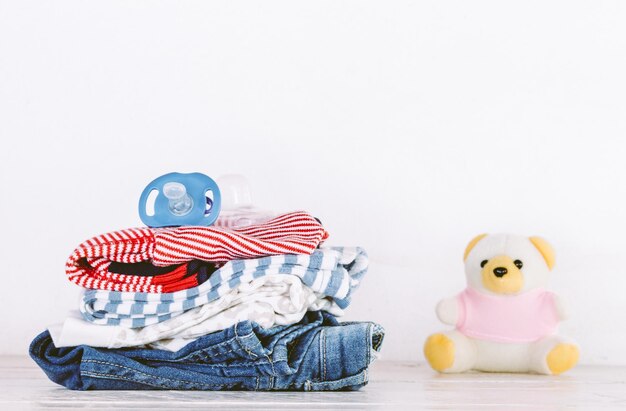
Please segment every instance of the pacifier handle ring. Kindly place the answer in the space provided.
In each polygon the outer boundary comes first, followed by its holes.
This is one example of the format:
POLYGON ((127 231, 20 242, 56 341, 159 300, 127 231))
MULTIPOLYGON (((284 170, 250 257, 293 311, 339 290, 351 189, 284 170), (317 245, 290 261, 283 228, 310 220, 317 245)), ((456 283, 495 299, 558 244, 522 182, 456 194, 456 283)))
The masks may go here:
POLYGON ((140 197, 139 204, 139 212, 141 220, 145 224, 150 227, 156 226, 159 223, 155 220, 156 212, 156 200, 159 196, 163 195, 162 191, 155 185, 156 179, 155 179, 145 187, 140 197), (155 209, 154 214, 151 216, 147 214, 146 209, 148 198, 155 189, 157 192, 157 196, 154 200, 155 204, 153 208, 155 209))
POLYGON ((203 215, 203 225, 209 226, 214 223, 217 219, 221 210, 221 194, 219 188, 217 184, 214 180, 207 176, 206 176, 208 181, 205 187, 202 191, 202 198, 204 206, 203 215), (212 203, 208 214, 205 214, 206 208, 206 201, 207 197, 206 192, 211 191, 213 195, 213 199, 210 199, 212 203))

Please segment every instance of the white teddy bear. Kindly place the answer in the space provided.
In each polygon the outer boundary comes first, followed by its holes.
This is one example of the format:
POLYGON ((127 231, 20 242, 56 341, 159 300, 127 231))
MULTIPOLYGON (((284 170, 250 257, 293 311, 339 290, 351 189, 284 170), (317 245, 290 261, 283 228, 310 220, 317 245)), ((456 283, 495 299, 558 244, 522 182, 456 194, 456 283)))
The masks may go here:
POLYGON ((425 355, 432 368, 440 372, 453 373, 474 370, 498 372, 534 372, 544 374, 559 374, 573 367, 578 362, 579 352, 577 345, 556 334, 557 324, 567 317, 561 301, 555 294, 544 290, 555 261, 553 248, 540 237, 526 237, 506 234, 490 235, 483 234, 476 237, 467 246, 464 257, 468 287, 456 297, 443 300, 437 305, 436 314, 443 323, 455 326, 456 330, 433 334, 427 340, 424 347, 425 355))

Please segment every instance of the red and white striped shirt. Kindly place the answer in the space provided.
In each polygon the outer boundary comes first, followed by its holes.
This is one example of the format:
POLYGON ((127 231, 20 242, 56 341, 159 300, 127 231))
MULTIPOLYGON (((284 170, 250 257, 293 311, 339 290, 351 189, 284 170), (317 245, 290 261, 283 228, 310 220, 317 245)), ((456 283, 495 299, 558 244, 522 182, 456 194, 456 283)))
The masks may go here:
POLYGON ((132 263, 148 261, 157 266, 167 266, 179 264, 194 260, 201 260, 215 262, 225 262, 235 259, 246 259, 279 254, 311 254, 321 242, 328 238, 328 234, 319 222, 307 212, 293 212, 279 216, 264 223, 231 230, 223 228, 196 226, 188 226, 161 228, 132 228, 104 234, 85 241, 71 255, 66 264, 66 273, 70 281, 85 288, 118 291, 141 292, 171 292, 196 286, 188 281, 179 281, 177 276, 174 282, 171 275, 146 276, 111 273, 107 270, 111 262, 132 263))

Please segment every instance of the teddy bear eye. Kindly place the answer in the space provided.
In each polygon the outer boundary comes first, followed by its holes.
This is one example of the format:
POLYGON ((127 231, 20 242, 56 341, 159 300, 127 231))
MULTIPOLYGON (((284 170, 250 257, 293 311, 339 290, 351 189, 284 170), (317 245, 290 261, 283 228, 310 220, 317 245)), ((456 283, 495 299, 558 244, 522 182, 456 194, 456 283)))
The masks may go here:
POLYGON ((518 269, 521 269, 523 266, 523 262, 520 260, 516 260, 515 259, 514 264, 518 269))
POLYGON ((480 264, 481 268, 485 266, 488 262, 488 260, 483 260, 480 264))

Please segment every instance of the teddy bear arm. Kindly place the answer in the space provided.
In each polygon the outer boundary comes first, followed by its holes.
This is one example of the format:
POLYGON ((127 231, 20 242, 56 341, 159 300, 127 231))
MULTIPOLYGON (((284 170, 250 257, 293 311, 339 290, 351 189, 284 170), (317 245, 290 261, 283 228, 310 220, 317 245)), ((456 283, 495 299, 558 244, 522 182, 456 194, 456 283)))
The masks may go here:
POLYGON ((437 305, 436 310, 437 316, 442 323, 450 325, 456 325, 458 318, 458 305, 456 297, 452 297, 441 300, 437 305))
POLYGON ((559 296, 555 294, 553 294, 553 298, 554 304, 559 320, 563 321, 568 319, 569 317, 569 312, 567 308, 567 306, 563 299, 559 296))

